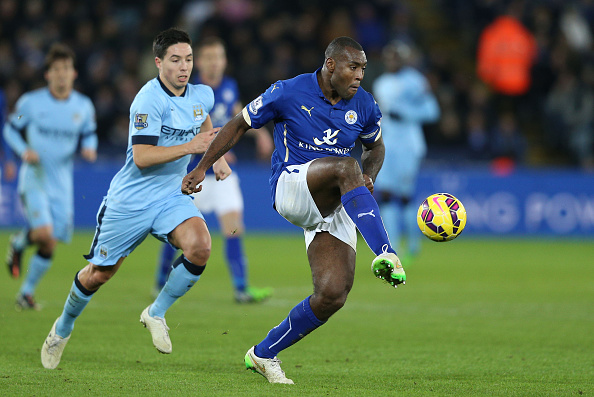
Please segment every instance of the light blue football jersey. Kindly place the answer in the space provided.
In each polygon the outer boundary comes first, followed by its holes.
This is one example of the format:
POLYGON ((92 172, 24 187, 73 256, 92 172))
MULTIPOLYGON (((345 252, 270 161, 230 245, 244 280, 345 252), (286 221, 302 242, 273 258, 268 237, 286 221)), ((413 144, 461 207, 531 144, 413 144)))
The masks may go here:
POLYGON ((214 104, 213 90, 205 85, 188 84, 183 94, 177 97, 157 77, 144 85, 135 98, 130 108, 129 136, 125 166, 113 177, 107 196, 107 206, 114 209, 127 211, 138 210, 149 207, 155 203, 173 195, 181 194, 181 182, 187 171, 190 155, 181 158, 175 161, 140 169, 134 164, 132 146, 136 144, 146 144, 170 147, 189 142, 200 131, 200 127, 206 119, 214 104))
POLYGON ((73 189, 73 160, 80 140, 83 148, 97 149, 95 110, 90 98, 74 90, 66 100, 60 100, 51 95, 50 90, 46 87, 24 94, 17 102, 15 112, 9 116, 4 132, 5 139, 14 152, 19 156, 28 148, 35 150, 39 154, 40 164, 23 163, 19 172, 18 189, 21 193, 32 186, 40 188, 52 199, 72 201, 73 189))
POLYGON ((426 154, 427 149, 422 124, 437 121, 441 115, 437 100, 431 91, 428 81, 420 72, 411 67, 404 67, 395 73, 384 73, 374 81, 373 90, 377 102, 386 115, 382 121, 383 138, 386 151, 386 159, 375 183, 376 190, 386 190, 398 195, 409 196, 414 193, 417 177, 422 161, 426 154), (391 112, 399 115, 398 119, 388 116, 391 112))
POLYGON ((275 147, 271 160, 272 172, 270 181, 273 205, 277 181, 281 173, 287 166, 306 163, 314 159, 331 156, 346 157, 350 155, 357 138, 366 143, 372 143, 381 137, 381 112, 372 95, 361 87, 350 101, 344 99, 333 105, 326 99, 317 81, 317 74, 320 69, 313 73, 300 75, 288 80, 278 81, 272 85, 260 96, 247 105, 243 110, 243 115, 247 123, 253 128, 260 128, 272 120, 275 124, 273 136, 275 147))
MULTIPOLYGON (((239 102, 239 92, 236 80, 228 76, 224 76, 219 86, 213 88, 214 98, 214 105, 210 113, 211 120, 214 128, 224 126, 229 120, 235 116, 234 111, 234 107, 237 102, 239 102)), ((202 155, 194 155, 188 167, 188 172, 194 169, 202 157, 202 155)), ((197 84, 202 84, 199 74, 195 80, 197 84)), ((208 174, 214 174, 212 167, 205 172, 208 174)))

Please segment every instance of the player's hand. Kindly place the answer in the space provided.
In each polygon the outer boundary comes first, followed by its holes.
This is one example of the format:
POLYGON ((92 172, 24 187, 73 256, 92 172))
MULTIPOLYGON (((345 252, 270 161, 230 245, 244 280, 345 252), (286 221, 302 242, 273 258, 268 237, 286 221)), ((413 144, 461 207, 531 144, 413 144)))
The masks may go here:
POLYGON ((368 175, 364 174, 363 175, 365 186, 366 187, 367 187, 371 194, 372 193, 374 192, 374 184, 372 180, 368 175))
POLYGON ((81 151, 81 155, 83 158, 84 159, 89 162, 95 162, 97 158, 97 153, 95 149, 85 148, 84 147, 81 151))
POLYGON ((202 186, 198 184, 204 180, 205 176, 205 172, 195 168, 183 178, 181 189, 182 193, 188 195, 196 192, 200 192, 202 190, 202 186))
POLYGON ((22 153, 21 158, 24 162, 31 164, 38 164, 40 159, 38 154, 35 150, 29 149, 27 149, 22 153))
POLYGON ((189 145, 189 149, 192 154, 201 154, 205 152, 216 135, 220 128, 216 128, 211 130, 198 133, 191 141, 187 143, 189 145))
POLYGON ((213 169, 217 181, 226 179, 232 172, 225 158, 223 157, 222 157, 213 164, 213 169))

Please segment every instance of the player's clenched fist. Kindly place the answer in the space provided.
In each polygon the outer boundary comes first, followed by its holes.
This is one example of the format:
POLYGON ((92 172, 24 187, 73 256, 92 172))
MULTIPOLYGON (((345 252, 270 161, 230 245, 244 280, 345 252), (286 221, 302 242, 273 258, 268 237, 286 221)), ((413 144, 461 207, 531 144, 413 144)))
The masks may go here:
POLYGON ((181 189, 182 193, 188 195, 197 192, 201 191, 201 185, 197 185, 204 180, 205 176, 205 172, 200 170, 199 168, 195 168, 183 178, 181 189))

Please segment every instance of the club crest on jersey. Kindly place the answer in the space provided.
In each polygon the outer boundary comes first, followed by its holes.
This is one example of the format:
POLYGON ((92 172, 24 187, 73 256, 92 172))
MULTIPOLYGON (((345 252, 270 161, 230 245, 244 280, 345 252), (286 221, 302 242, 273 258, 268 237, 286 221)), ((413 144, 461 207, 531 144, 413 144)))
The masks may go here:
POLYGON ((193 105, 193 111, 194 121, 199 121, 203 119, 204 117, 204 110, 202 104, 196 104, 198 105, 193 105))
POLYGON ((356 123, 358 117, 356 112, 354 110, 350 110, 346 112, 345 116, 345 120, 348 124, 352 125, 352 124, 356 123))
POLYGON ((137 113, 134 117, 134 127, 138 130, 144 129, 144 128, 148 127, 147 118, 148 118, 148 114, 141 114, 137 113))
POLYGON ((258 109, 262 107, 263 105, 263 101, 262 96, 260 96, 258 97, 250 103, 249 107, 249 111, 253 114, 256 115, 258 111, 258 109))
POLYGON ((99 252, 100 257, 104 259, 108 257, 107 256, 108 252, 106 247, 102 245, 100 248, 100 254, 99 252))

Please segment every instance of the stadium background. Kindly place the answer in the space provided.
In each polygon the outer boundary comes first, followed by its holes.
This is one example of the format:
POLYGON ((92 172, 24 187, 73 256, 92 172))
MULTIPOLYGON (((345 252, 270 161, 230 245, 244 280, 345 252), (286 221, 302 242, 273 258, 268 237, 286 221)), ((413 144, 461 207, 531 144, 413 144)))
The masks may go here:
MULTIPOLYGON (((76 227, 93 228, 95 212, 113 174, 121 167, 127 141, 129 104, 140 87, 156 74, 150 47, 156 32, 174 25, 187 29, 195 40, 212 33, 221 36, 228 45, 229 73, 238 80, 244 104, 250 101, 274 81, 313 71, 322 64, 324 47, 334 36, 349 35, 361 42, 370 60, 363 85, 367 90, 382 70, 380 55, 382 47, 391 40, 400 40, 415 46, 415 65, 427 75, 443 109, 440 121, 425 128, 429 151, 421 178, 418 199, 436 191, 451 191, 466 204, 469 215, 467 235, 547 235, 594 236, 594 191, 593 174, 594 106, 578 115, 585 125, 577 139, 568 120, 561 117, 563 109, 553 109, 547 104, 564 94, 563 83, 572 78, 581 89, 574 93, 576 103, 594 96, 594 59, 591 52, 594 5, 593 1, 520 1, 522 23, 534 34, 539 53, 532 69, 532 83, 516 111, 517 123, 510 133, 503 132, 497 106, 498 96, 476 76, 477 45, 481 33, 512 1, 375 0, 366 2, 301 0, 288 3, 261 0, 148 1, 141 7, 136 1, 4 0, 0 2, 0 80, 9 113, 21 93, 44 85, 42 69, 44 53, 55 40, 65 41, 76 50, 79 76, 75 87, 92 98, 97 110, 100 158, 97 164, 76 163, 76 227)), ((268 203, 268 163, 255 160, 252 141, 243 139, 235 152, 242 161, 239 170, 246 199, 246 225, 249 231, 297 231, 263 203, 268 203)), ((0 227, 13 228, 23 223, 13 181, 3 181, 0 209, 0 227)))

